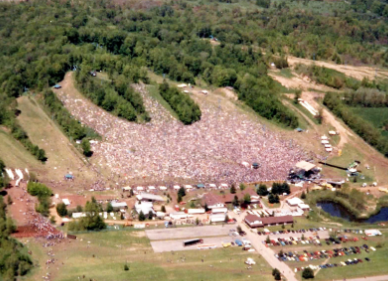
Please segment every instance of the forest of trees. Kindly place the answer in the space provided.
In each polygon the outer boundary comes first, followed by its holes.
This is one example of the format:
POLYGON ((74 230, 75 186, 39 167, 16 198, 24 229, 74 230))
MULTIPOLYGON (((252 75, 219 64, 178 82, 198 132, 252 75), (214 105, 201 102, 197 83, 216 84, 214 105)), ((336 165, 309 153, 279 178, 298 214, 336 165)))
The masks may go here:
MULTIPOLYGON (((195 6, 191 3, 180 1, 174 4, 148 3, 146 8, 132 7, 125 3, 119 6, 107 0, 70 2, 37 0, 32 2, 11 3, 7 2, 0 3, 0 33, 2 39, 0 43, 0 123, 10 128, 14 136, 19 140, 42 162, 46 157, 43 150, 31 143, 16 121, 16 98, 26 92, 41 91, 63 79, 65 72, 75 69, 80 88, 94 102, 110 112, 131 121, 142 122, 150 121, 140 96, 129 87, 129 83, 148 82, 147 69, 174 80, 195 84, 202 81, 218 87, 229 86, 234 87, 240 99, 262 116, 290 127, 297 127, 297 117, 279 102, 279 85, 266 74, 270 57, 284 57, 291 55, 319 60, 332 60, 338 63, 351 62, 388 65, 388 51, 381 47, 388 37, 388 31, 386 27, 387 5, 382 1, 353 0, 346 9, 340 10, 333 9, 328 13, 306 10, 302 12, 289 2, 256 1, 251 8, 243 10, 238 7, 228 8, 229 1, 222 1, 223 9, 221 14, 216 2, 205 1, 203 5, 195 6), (89 73, 94 70, 107 72, 110 80, 94 79, 89 73), (218 44, 212 45, 206 38, 212 37, 218 38, 218 44)), ((355 90, 359 87, 350 80, 316 67, 314 74, 322 83, 338 88, 345 86, 355 90)), ((276 65, 281 68, 288 66, 285 60, 276 60, 276 65)), ((307 6, 312 1, 301 1, 307 6)))
POLYGON ((6 188, 7 181, 5 173, 5 165, 2 159, 0 159, 0 192, 5 186, 6 188))
POLYGON ((355 114, 342 102, 341 97, 338 93, 327 93, 324 99, 324 103, 331 111, 345 122, 348 126, 368 143, 374 147, 388 158, 388 142, 387 138, 383 137, 378 129, 373 126, 372 124, 365 120, 361 117, 355 114))
POLYGON ((140 122, 142 120, 149 122, 150 118, 145 110, 141 96, 130 87, 129 83, 125 81, 125 78, 119 76, 114 84, 94 78, 90 73, 90 69, 88 67, 81 65, 81 70, 77 71, 75 76, 77 83, 82 93, 97 105, 117 116, 128 120, 129 121, 136 121, 140 122))
POLYGON ((11 281, 16 280, 17 276, 22 276, 26 274, 34 266, 31 259, 23 245, 23 244, 17 241, 10 236, 16 229, 13 222, 10 218, 6 216, 6 205, 4 201, 2 196, 0 196, 0 264, 0 280, 7 280, 11 281))
POLYGON ((188 95, 181 92, 176 88, 169 86, 167 82, 165 81, 159 85, 159 91, 161 95, 167 102, 171 107, 177 114, 181 122, 186 125, 189 125, 201 119, 201 112, 199 107, 188 95))

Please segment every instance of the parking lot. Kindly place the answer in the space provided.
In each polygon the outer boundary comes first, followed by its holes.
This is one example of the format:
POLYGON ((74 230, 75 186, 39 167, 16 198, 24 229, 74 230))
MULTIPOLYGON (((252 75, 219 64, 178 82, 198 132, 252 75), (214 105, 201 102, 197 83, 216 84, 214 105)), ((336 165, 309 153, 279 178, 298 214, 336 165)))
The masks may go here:
POLYGON ((146 235, 151 241, 156 240, 171 240, 178 239, 195 238, 199 238, 217 236, 228 236, 230 229, 236 229, 236 225, 218 225, 216 226, 207 226, 185 227, 174 228, 158 229, 146 230, 146 235))
POLYGON ((151 245, 155 253, 156 252, 164 252, 179 251, 194 250, 198 250, 200 246, 204 249, 214 248, 218 248, 223 247, 222 243, 227 243, 234 242, 235 238, 230 236, 223 236, 221 237, 217 237, 203 238, 203 243, 199 243, 194 245, 188 246, 182 246, 185 239, 173 240, 155 241, 151 241, 151 245))

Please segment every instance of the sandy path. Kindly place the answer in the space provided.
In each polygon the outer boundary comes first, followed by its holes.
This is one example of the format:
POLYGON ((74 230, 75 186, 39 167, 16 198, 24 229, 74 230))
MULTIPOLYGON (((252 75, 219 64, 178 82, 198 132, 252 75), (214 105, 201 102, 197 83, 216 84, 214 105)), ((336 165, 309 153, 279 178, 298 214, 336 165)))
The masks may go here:
POLYGON ((299 58, 291 56, 288 57, 288 62, 290 66, 293 66, 300 63, 303 64, 314 64, 339 71, 347 75, 355 78, 361 81, 365 77, 369 78, 374 81, 375 77, 380 78, 388 78, 388 70, 375 67, 363 66, 357 66, 337 64, 333 63, 334 62, 315 61, 308 59, 299 58))

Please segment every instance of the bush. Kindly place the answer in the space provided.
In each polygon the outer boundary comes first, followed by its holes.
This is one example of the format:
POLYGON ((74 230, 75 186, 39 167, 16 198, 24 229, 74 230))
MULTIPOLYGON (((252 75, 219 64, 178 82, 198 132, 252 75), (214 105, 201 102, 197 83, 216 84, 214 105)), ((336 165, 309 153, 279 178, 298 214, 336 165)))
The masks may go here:
POLYGON ((144 221, 146 219, 144 213, 141 211, 139 214, 139 221, 144 221))
POLYGON ((66 205, 63 203, 59 203, 56 207, 57 212, 59 216, 63 217, 67 215, 68 213, 68 211, 66 205))
POLYGON ((27 186, 27 192, 33 196, 52 196, 52 190, 45 185, 40 183, 34 182, 29 182, 27 186))
POLYGON ((124 266, 124 271, 129 271, 129 267, 126 263, 124 266))
POLYGON ((166 209, 164 205, 161 207, 161 212, 164 212, 165 214, 166 210, 166 209))
POLYGON ((314 278, 314 273, 312 269, 308 267, 304 269, 302 273, 302 277, 305 279, 310 279, 314 278))

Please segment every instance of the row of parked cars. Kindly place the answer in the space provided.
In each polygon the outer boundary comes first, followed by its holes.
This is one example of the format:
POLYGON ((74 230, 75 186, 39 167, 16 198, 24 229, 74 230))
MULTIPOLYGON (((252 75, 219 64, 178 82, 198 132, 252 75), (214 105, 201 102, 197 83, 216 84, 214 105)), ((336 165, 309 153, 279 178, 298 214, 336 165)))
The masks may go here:
POLYGON ((298 238, 290 237, 280 238, 274 239, 269 240, 271 241, 266 241, 267 246, 281 246, 296 245, 303 244, 301 245, 311 244, 319 246, 322 246, 319 236, 315 236, 317 237, 306 237, 303 239, 299 237, 298 238))
POLYGON ((272 235, 281 234, 298 233, 304 233, 321 231, 326 230, 326 227, 320 227, 318 228, 303 229, 293 230, 286 230, 272 231, 274 232, 263 230, 265 231, 257 231, 258 235, 267 235, 274 234, 272 235))
MULTIPOLYGON (((315 270, 319 268, 323 269, 337 267, 342 266, 355 265, 361 263, 363 263, 363 261, 364 260, 355 258, 356 259, 348 259, 348 260, 337 263, 329 263, 321 265, 315 266, 310 266, 312 265, 308 266, 314 270, 315 270)), ((302 271, 305 267, 299 267, 294 270, 296 272, 302 271)), ((365 261, 370 262, 370 258, 366 257, 365 260, 365 261)))
POLYGON ((351 247, 347 248, 347 247, 330 250, 326 250, 307 252, 309 251, 305 250, 301 253, 296 251, 292 252, 293 251, 285 252, 281 251, 277 254, 274 255, 281 261, 306 261, 316 259, 330 258, 335 257, 346 256, 354 254, 358 254, 361 253, 361 250, 365 250, 368 254, 370 250, 374 251, 377 250, 373 247, 369 247, 369 246, 365 244, 361 246, 351 247))

